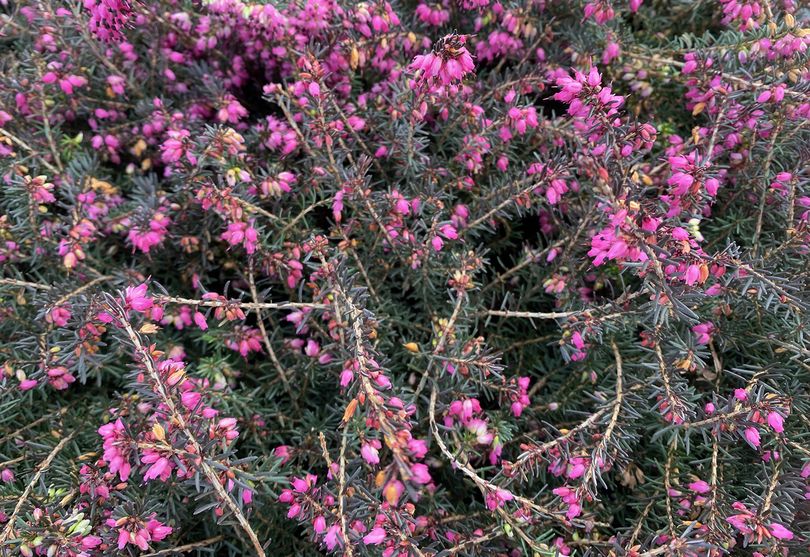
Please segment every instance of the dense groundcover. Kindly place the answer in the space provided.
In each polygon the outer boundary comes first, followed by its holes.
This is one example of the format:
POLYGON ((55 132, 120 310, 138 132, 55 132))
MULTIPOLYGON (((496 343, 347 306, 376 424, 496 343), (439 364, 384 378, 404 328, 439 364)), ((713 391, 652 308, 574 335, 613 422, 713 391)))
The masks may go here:
POLYGON ((275 556, 332 554, 350 556, 807 556, 810 552, 810 348, 806 336, 810 270, 810 10, 798 0, 438 0, 434 1, 26 0, 0 3, 0 553, 11 556, 275 556))

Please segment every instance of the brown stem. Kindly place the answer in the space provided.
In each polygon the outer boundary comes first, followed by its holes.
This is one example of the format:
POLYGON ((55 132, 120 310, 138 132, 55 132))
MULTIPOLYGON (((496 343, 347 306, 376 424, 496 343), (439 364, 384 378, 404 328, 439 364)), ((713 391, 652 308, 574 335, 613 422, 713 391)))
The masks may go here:
POLYGON ((122 319, 124 329, 136 350, 140 354, 145 367, 155 385, 161 401, 166 407, 173 421, 177 424, 200 459, 200 468, 219 499, 235 517, 240 526, 251 542, 257 557, 266 557, 266 554, 257 536, 239 507, 224 489, 217 474, 205 459, 204 452, 201 445, 194 435, 185 418, 181 412, 177 410, 174 400, 169 394, 160 376, 149 351, 144 345, 129 321, 122 319))
POLYGON ((39 481, 41 476, 49 467, 55 458, 75 436, 75 432, 65 437, 54 447, 45 460, 38 465, 35 473, 29 482, 16 504, 0 537, 0 543, 5 542, 13 532, 16 520, 24 504, 39 481))

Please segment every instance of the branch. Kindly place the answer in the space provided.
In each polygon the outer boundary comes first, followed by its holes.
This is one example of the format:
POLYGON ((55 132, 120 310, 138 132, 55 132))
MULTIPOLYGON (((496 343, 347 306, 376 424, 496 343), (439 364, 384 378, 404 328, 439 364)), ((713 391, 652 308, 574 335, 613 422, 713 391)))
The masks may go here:
POLYGON ((145 366, 155 385, 162 402, 167 408, 171 416, 188 439, 200 459, 200 466, 206 478, 216 493, 219 500, 233 513, 242 529, 250 540, 258 557, 266 557, 265 552, 255 533, 239 507, 225 490, 221 484, 217 474, 205 459, 202 447, 192 432, 181 412, 177 410, 174 401, 165 388, 149 351, 143 344, 129 321, 122 318, 123 326, 131 342, 138 353, 140 353, 145 366))
POLYGON ((16 520, 25 502, 30 495, 34 487, 39 481, 41 476, 49 467, 55 458, 74 437, 77 433, 73 432, 59 442, 44 460, 37 467, 36 472, 29 482, 19 499, 0 537, 0 543, 6 542, 13 531, 16 520))
MULTIPOLYGON (((294 397, 289 380, 284 369, 281 365, 277 357, 270 341, 264 323, 264 319, 260 308, 255 309, 257 320, 257 324, 261 333, 264 345, 282 383, 294 407, 298 409, 297 399, 294 397)), ((259 305, 257 289, 255 283, 253 258, 251 258, 249 265, 249 270, 248 277, 250 290, 254 305, 259 305)))
POLYGON ((292 309, 299 308, 326 309, 330 307, 326 304, 303 302, 281 302, 275 303, 243 302, 236 300, 226 300, 228 301, 194 299, 161 295, 157 295, 154 299, 161 303, 184 304, 201 307, 238 307, 242 309, 254 310, 271 309, 292 309))
POLYGON ((185 553, 192 550, 208 546, 223 540, 225 538, 221 535, 196 542, 190 543, 172 548, 141 555, 141 557, 160 557, 166 555, 170 555, 178 553, 185 553))

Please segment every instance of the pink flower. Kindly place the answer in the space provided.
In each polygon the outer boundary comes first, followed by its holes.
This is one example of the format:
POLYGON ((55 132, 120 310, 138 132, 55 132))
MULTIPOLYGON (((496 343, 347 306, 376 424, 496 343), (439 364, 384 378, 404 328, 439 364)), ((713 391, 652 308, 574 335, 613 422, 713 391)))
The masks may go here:
POLYGON ((701 345, 707 345, 711 341, 714 330, 714 326, 712 322, 707 322, 696 325, 692 327, 692 332, 697 336, 696 342, 701 345))
POLYGON ((379 441, 374 440, 369 442, 362 445, 361 450, 361 454, 364 460, 370 464, 373 465, 379 464, 380 460, 379 458, 378 447, 374 445, 380 445, 379 441))
POLYGON ((448 85, 462 80, 464 76, 474 71, 474 64, 472 56, 464 45, 466 37, 462 35, 451 34, 443 37, 436 42, 432 52, 425 55, 417 55, 411 64, 409 68, 418 72, 417 82, 422 83, 448 85))
POLYGON ((700 277, 700 266, 693 264, 688 266, 686 271, 684 275, 684 281, 687 285, 691 286, 698 282, 700 277))
POLYGON ((97 38, 103 41, 120 41, 123 37, 121 32, 127 25, 133 13, 131 2, 128 0, 84 0, 84 7, 90 12, 91 16, 89 22, 90 31, 95 34, 97 38))
POLYGON ((274 456, 281 459, 281 464, 285 464, 289 461, 291 457, 290 452, 290 447, 286 445, 281 445, 276 447, 273 451, 274 456))
POLYGON ((431 479, 428 468, 425 464, 420 463, 416 463, 411 466, 412 479, 415 483, 424 485, 430 483, 431 479))
POLYGON ((160 145, 161 153, 161 158, 165 163, 170 164, 178 162, 185 156, 187 160, 190 164, 196 164, 196 157, 189 152, 190 142, 189 137, 191 133, 187 130, 171 130, 167 132, 168 138, 160 145))
POLYGON ((304 349, 305 354, 310 357, 317 357, 320 352, 320 345, 316 341, 312 339, 308 339, 304 349))
POLYGON ((760 446, 760 434, 758 430, 754 427, 749 427, 744 430, 744 435, 749 444, 753 447, 756 448, 760 446))
POLYGON ((340 387, 346 387, 351 383, 354 378, 354 372, 350 369, 344 369, 341 374, 340 379, 340 387))
POLYGON ((386 536, 386 531, 382 528, 378 527, 371 530, 367 535, 363 537, 363 542, 367 545, 377 545, 381 543, 385 540, 386 536))
POLYGON ((147 294, 147 283, 143 283, 135 287, 128 287, 125 289, 124 296, 127 308, 142 313, 149 309, 153 306, 153 301, 147 294))
POLYGON ((47 370, 48 381, 51 386, 58 390, 65 390, 75 381, 75 377, 71 374, 67 368, 63 366, 55 366, 47 370))
POLYGON ((221 234, 221 238, 226 241, 232 246, 243 245, 247 253, 251 254, 255 253, 258 240, 258 234, 255 228, 250 224, 243 222, 234 222, 228 224, 227 230, 221 234))
POLYGON ((208 329, 207 320, 206 322, 205 316, 200 312, 198 311, 194 313, 193 319, 195 323, 200 329, 204 331, 208 329))
POLYGON ((338 546, 341 542, 338 534, 340 530, 339 525, 335 524, 329 528, 324 538, 324 543, 331 552, 336 546, 338 546))
POLYGON ((486 495, 486 505, 489 510, 494 510, 503 506, 505 502, 512 500, 515 497, 509 491, 498 489, 486 495))
POLYGON ((450 240, 455 240, 459 238, 458 233, 455 227, 449 224, 446 224, 441 226, 439 230, 442 235, 446 238, 450 240))
POLYGON ((68 321, 71 316, 70 310, 62 306, 53 309, 49 312, 46 318, 46 321, 50 322, 57 326, 62 327, 66 326, 68 321))
POLYGON ((679 196, 685 195, 694 182, 694 178, 690 175, 682 172, 675 172, 668 180, 668 185, 674 186, 672 193, 679 196))
POLYGON ((702 480, 699 480, 688 484, 689 489, 695 493, 702 494, 709 492, 711 488, 708 483, 702 480))
POLYGON ((775 432, 780 433, 784 432, 783 421, 783 417, 778 413, 773 411, 768 413, 767 420, 768 423, 775 432))
POLYGON ((121 480, 126 481, 132 468, 129 462, 132 444, 126 433, 125 426, 120 418, 99 428, 98 433, 104 438, 103 447, 104 449, 103 460, 109 464, 109 471, 112 473, 118 473, 121 480))
POLYGON ((788 541, 793 539, 794 535, 793 533, 782 525, 778 523, 772 523, 769 528, 770 531, 773 536, 779 539, 788 541))
POLYGON ((158 453, 154 451, 148 452, 140 459, 143 464, 152 464, 144 474, 144 480, 147 481, 158 478, 165 481, 171 476, 172 467, 169 460, 158 453))
POLYGON ((134 248, 139 250, 144 253, 149 253, 151 248, 158 246, 164 241, 168 233, 168 228, 171 223, 170 218, 162 212, 156 211, 151 216, 148 222, 135 226, 129 230, 127 238, 134 248))

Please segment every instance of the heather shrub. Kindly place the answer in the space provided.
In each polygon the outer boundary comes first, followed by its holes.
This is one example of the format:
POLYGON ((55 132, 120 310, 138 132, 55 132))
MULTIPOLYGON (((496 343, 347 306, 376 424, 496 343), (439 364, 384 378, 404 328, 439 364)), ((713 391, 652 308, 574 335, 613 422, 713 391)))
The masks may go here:
POLYGON ((810 347, 803 331, 807 324, 810 230, 810 10, 795 0, 412 0, 406 1, 292 0, 249 4, 238 0, 32 0, 0 3, 0 546, 3 555, 44 556, 158 555, 629 556, 807 555, 810 541, 810 347))

